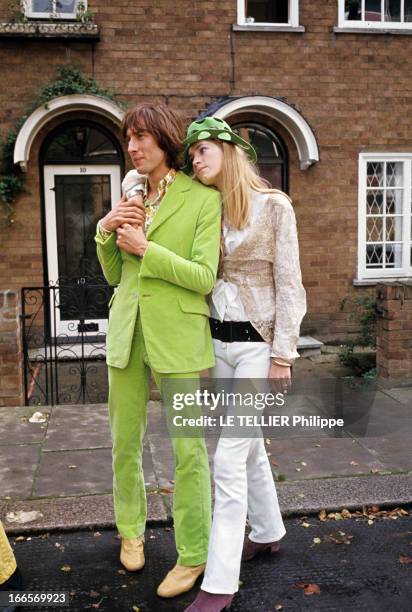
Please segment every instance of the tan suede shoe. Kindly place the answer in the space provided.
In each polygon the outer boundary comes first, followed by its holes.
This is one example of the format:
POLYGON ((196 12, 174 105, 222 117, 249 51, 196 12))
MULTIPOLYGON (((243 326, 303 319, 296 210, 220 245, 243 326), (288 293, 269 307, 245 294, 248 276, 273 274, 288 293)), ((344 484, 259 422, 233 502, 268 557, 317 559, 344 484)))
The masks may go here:
POLYGON ((144 537, 142 536, 132 539, 126 539, 122 538, 121 543, 120 561, 125 568, 130 571, 136 571, 141 569, 145 566, 144 547, 144 537))
POLYGON ((159 586, 157 590, 157 595, 164 598, 171 598, 188 591, 193 587, 198 577, 204 572, 206 565, 204 564, 193 566, 183 566, 176 564, 174 568, 169 572, 163 581, 159 586))

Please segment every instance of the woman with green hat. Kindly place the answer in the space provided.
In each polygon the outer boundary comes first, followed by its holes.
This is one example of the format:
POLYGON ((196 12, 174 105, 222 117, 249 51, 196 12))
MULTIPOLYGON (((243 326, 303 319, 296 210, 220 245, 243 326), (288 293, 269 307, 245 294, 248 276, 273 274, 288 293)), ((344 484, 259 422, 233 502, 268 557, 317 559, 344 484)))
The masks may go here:
MULTIPOLYGON (((216 361, 212 376, 217 379, 268 379, 272 390, 287 392, 290 383, 292 362, 299 356, 296 349, 301 321, 306 311, 306 293, 302 286, 295 215, 289 197, 279 190, 271 189, 258 174, 254 165, 256 154, 252 146, 238 135, 221 119, 209 117, 190 124, 185 141, 186 171, 192 171, 198 180, 219 190, 222 196, 223 214, 221 257, 217 282, 211 296, 211 325, 216 361)), ((220 437, 214 459, 215 505, 206 570, 199 595, 186 612, 218 612, 229 607, 238 586, 241 560, 249 560, 262 551, 275 552, 279 550, 279 541, 285 534, 272 473, 261 434, 246 438, 220 437), (247 516, 251 527, 249 536, 243 536, 247 516)))

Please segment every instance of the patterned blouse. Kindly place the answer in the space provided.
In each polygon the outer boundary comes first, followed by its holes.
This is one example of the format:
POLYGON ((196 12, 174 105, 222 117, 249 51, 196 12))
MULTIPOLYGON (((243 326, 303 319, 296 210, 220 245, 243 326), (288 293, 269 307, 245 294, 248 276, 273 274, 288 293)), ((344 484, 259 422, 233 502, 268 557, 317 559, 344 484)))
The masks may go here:
POLYGON ((272 347, 271 355, 290 362, 299 356, 296 349, 301 322, 306 311, 306 293, 302 284, 296 223, 293 207, 285 195, 273 193, 261 193, 253 191, 251 195, 252 216, 250 224, 236 236, 238 230, 225 230, 225 249, 218 280, 212 295, 212 315, 221 320, 248 320, 272 347))

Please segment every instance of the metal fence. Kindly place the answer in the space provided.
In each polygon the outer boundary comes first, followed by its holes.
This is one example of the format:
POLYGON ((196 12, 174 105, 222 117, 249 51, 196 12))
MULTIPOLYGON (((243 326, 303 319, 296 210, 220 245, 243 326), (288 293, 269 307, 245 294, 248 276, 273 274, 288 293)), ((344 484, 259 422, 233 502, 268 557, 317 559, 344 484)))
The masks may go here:
POLYGON ((59 404, 98 403, 107 401, 107 370, 105 362, 106 346, 107 305, 113 290, 100 278, 89 281, 83 277, 70 282, 60 281, 58 284, 40 287, 26 287, 22 289, 22 326, 24 362, 24 383, 26 404, 43 406, 59 404))

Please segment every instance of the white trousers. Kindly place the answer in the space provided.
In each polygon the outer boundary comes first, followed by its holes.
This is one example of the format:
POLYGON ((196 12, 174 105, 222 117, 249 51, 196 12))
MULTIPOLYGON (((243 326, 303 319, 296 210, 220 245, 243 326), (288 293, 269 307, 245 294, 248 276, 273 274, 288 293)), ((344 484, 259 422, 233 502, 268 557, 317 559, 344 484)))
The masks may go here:
MULTIPOLYGON (((238 585, 246 519, 248 515, 251 528, 250 539, 260 544, 280 540, 286 533, 281 514, 270 465, 266 452, 263 437, 247 438, 220 437, 214 459, 215 504, 205 573, 201 588, 209 593, 232 594, 238 590, 238 585)), ((213 340, 216 359, 216 365, 211 374, 215 378, 227 379, 232 378, 267 378, 270 365, 270 346, 264 342, 242 342, 224 343, 218 340, 213 340)))

